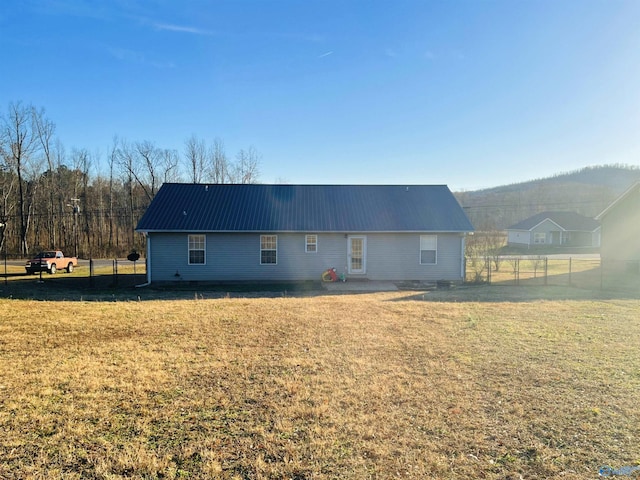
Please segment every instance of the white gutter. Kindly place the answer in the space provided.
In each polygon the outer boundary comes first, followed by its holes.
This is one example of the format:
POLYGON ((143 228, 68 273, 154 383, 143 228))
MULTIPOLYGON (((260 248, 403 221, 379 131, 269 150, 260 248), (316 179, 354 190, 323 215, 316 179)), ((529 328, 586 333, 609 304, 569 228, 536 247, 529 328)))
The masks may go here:
POLYGON ((465 270, 465 245, 466 235, 462 235, 461 238, 461 261, 460 265, 461 269, 461 277, 463 284, 466 279, 465 270))

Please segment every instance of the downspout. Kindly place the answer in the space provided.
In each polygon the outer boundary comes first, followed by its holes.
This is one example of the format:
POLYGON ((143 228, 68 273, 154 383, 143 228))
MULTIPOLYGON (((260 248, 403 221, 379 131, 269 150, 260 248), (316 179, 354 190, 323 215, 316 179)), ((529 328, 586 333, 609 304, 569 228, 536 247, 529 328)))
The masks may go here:
POLYGON ((146 274, 147 280, 145 283, 135 286, 138 288, 149 286, 151 283, 151 268, 150 253, 151 249, 150 246, 151 242, 151 238, 148 233, 144 233, 146 240, 146 253, 145 257, 146 267, 146 274))
POLYGON ((463 283, 465 282, 466 278, 466 270, 465 251, 465 247, 466 233, 461 234, 461 262, 460 266, 461 270, 461 278, 463 283))

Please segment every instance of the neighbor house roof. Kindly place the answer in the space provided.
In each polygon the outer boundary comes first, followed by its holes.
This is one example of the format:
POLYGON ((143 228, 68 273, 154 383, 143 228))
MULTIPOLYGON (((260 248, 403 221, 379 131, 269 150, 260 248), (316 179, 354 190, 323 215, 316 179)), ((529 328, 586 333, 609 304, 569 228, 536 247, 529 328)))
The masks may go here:
POLYGON ((640 182, 637 182, 632 185, 599 214, 596 217, 597 220, 601 220, 605 216, 620 203, 626 198, 630 195, 636 190, 640 188, 640 182))
POLYGON ((473 226, 447 186, 443 185, 334 185, 194 184, 164 183, 138 224, 137 230, 145 232, 163 231, 276 232, 290 231, 311 232, 404 232, 409 231, 468 232, 473 230, 473 226))
POLYGON ((599 228, 600 224, 597 220, 579 214, 574 212, 542 212, 526 219, 518 223, 507 228, 507 230, 523 230, 527 231, 532 230, 546 220, 550 220, 560 228, 565 231, 577 231, 592 232, 599 228))

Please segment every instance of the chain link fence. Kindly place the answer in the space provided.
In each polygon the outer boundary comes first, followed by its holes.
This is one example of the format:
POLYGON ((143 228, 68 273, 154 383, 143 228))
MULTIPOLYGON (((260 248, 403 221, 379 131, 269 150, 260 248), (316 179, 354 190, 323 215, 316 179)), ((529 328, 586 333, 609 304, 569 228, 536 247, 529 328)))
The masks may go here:
POLYGON ((17 255, 7 254, 2 253, 0 267, 3 286, 18 287, 22 284, 33 282, 59 287, 64 287, 74 289, 94 289, 99 290, 119 288, 131 288, 146 282, 146 275, 145 260, 141 259, 134 262, 127 259, 79 259, 78 264, 70 274, 66 269, 58 270, 54 275, 45 271, 27 275, 25 268, 26 260, 17 255))
POLYGON ((497 285, 532 286, 564 286, 588 289, 614 290, 640 294, 640 262, 612 261, 603 262, 599 257, 562 257, 535 255, 537 256, 502 256, 466 257, 466 282, 471 283, 481 283, 497 285))

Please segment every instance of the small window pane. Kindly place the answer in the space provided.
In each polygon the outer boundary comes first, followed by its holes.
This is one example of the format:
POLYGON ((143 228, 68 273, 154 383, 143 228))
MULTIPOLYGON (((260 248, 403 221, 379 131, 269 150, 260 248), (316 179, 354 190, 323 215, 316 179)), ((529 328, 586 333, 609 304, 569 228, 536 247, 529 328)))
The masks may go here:
POLYGON ((436 264, 437 258, 437 235, 420 235, 420 264, 436 264))
POLYGON ((277 264, 277 235, 261 235, 260 239, 261 251, 261 264, 277 264))
POLYGON ((204 251, 200 250, 193 250, 189 252, 189 263, 192 264, 204 264, 204 251))
POLYGON ((205 235, 188 235, 188 254, 189 264, 205 264, 205 241, 205 235))
POLYGON ((276 264, 276 251, 266 250, 261 252, 261 263, 264 264, 276 264))
POLYGON ((435 250, 422 250, 421 253, 421 264, 435 264, 436 258, 436 254, 435 250))
POLYGON ((317 252, 317 235, 306 235, 306 247, 305 249, 307 253, 313 253, 317 252))

